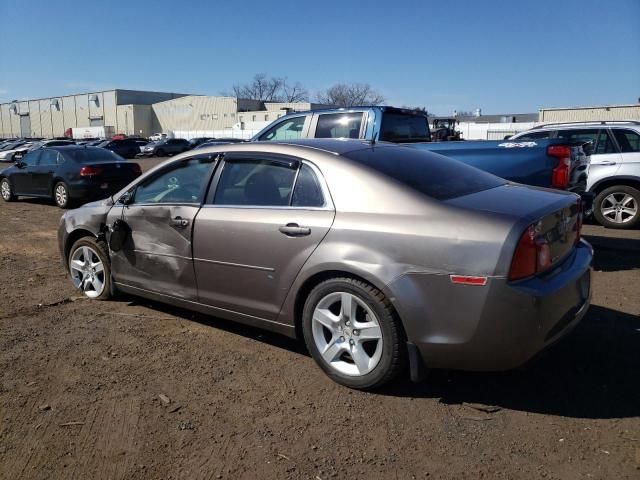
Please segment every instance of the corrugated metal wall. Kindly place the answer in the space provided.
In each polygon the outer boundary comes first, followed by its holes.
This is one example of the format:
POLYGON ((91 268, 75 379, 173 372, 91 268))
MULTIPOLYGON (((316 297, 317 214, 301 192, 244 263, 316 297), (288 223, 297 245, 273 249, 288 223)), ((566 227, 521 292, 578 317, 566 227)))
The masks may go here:
POLYGON ((573 122, 615 120, 640 120, 640 105, 623 105, 619 106, 608 106, 585 108, 542 109, 540 111, 540 122, 573 122))
POLYGON ((236 121, 236 98, 230 97, 187 96, 181 98, 152 105, 153 113, 155 117, 154 128, 162 132, 179 130, 183 131, 198 130, 213 130, 231 127, 236 121))

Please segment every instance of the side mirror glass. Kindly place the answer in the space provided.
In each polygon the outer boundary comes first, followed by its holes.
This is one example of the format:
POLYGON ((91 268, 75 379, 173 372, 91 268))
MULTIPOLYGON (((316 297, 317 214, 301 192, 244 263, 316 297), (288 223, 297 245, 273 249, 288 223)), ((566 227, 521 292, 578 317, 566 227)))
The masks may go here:
POLYGON ((119 204, 125 205, 129 205, 133 202, 133 197, 132 192, 128 191, 121 196, 120 197, 117 202, 119 204))

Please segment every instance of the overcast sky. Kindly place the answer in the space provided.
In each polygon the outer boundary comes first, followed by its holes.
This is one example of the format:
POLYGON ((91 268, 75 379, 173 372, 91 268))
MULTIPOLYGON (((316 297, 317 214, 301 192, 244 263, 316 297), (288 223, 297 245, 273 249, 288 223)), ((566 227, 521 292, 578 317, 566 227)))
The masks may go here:
POLYGON ((0 101, 44 97, 114 88, 155 90, 214 95, 229 90, 234 83, 247 81, 258 71, 299 81, 313 93, 337 82, 367 82, 382 92, 392 105, 426 106, 429 111, 439 114, 482 108, 484 113, 535 112, 540 107, 634 103, 640 98, 640 0, 434 1, 289 1, 126 1, 0 0, 0 101))

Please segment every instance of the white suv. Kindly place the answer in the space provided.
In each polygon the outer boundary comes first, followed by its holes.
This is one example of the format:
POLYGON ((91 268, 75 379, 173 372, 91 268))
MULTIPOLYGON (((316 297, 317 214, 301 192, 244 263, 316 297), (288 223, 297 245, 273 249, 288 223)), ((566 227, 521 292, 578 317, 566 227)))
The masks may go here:
POLYGON ((594 216, 599 223, 609 228, 632 228, 640 223, 640 122, 632 121, 603 121, 599 122, 586 122, 547 124, 538 126, 530 130, 514 135, 511 139, 531 141, 548 138, 565 138, 569 143, 591 141, 593 145, 587 183, 587 191, 594 194, 594 216))

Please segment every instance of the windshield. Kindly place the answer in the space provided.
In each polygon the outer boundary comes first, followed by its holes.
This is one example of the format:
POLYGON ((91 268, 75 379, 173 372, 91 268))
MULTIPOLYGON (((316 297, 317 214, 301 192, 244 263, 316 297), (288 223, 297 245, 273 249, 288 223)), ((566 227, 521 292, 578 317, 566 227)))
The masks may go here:
POLYGON ((379 146, 371 149, 357 150, 342 155, 381 173, 423 194, 438 200, 445 200, 493 188, 505 184, 505 180, 448 157, 433 153, 420 151, 410 147, 385 147, 379 146))

